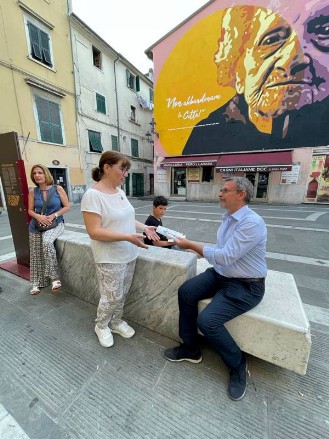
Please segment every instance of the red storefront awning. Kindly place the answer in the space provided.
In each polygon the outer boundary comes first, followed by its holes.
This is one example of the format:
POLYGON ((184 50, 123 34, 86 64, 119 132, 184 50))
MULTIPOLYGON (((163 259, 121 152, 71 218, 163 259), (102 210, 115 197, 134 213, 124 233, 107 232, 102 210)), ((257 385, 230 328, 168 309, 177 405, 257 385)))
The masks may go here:
POLYGON ((211 166, 215 166, 218 160, 219 155, 204 155, 202 156, 187 156, 169 157, 165 157, 161 163, 161 167, 188 167, 211 166))
POLYGON ((228 154, 219 156, 216 166, 216 170, 221 172, 246 171, 252 172, 275 171, 288 171, 292 169, 292 151, 281 151, 279 152, 264 152, 254 153, 232 154, 228 154))

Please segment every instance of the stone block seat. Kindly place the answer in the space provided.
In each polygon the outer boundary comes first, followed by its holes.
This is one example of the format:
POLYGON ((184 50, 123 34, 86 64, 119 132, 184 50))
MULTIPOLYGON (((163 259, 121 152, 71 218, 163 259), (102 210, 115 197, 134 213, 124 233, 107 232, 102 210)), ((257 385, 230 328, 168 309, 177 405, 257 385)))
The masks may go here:
MULTIPOLYGON (((302 375, 306 374, 311 345, 310 327, 293 275, 288 273, 269 270, 265 283, 266 288, 264 297, 261 303, 255 308, 225 324, 230 333, 243 351, 277 365, 302 375)), ((211 266, 204 258, 197 260, 197 274, 201 273, 211 266)), ((209 303, 211 299, 199 301, 199 312, 209 303)))
MULTIPOLYGON (((149 246, 148 250, 140 248, 132 285, 126 299, 124 310, 124 317, 143 326, 171 339, 178 340, 178 317, 177 290, 184 281, 194 276, 196 272, 196 256, 190 253, 149 246)), ((71 231, 65 231, 56 241, 56 248, 58 257, 60 276, 63 287, 67 292, 91 304, 98 305, 99 295, 95 266, 90 246, 90 239, 88 235, 71 231)))
MULTIPOLYGON (((245 352, 300 374, 305 374, 311 346, 310 329, 294 279, 291 274, 269 271, 266 281, 266 295, 262 302, 254 309, 228 323, 227 327, 239 345, 245 352)), ((125 303, 124 318, 179 342, 178 329, 178 315, 177 290, 182 283, 196 274, 206 269, 209 264, 203 259, 197 259, 193 253, 170 250, 151 246, 147 249, 140 249, 133 282, 125 303)), ((87 235, 77 232, 65 231, 56 241, 60 275, 64 289, 69 293, 89 303, 97 305, 99 301, 99 293, 95 266, 90 246, 90 240, 87 235)), ((201 301, 200 308, 204 307, 208 301, 201 301)))

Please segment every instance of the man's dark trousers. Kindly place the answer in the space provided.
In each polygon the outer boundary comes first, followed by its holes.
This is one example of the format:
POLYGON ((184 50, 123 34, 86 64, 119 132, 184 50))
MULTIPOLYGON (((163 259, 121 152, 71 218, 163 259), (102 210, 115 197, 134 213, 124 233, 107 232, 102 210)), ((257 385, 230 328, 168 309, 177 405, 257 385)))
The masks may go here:
POLYGON ((207 270, 182 284, 178 291, 178 297, 180 314, 179 319, 179 334, 187 349, 191 353, 199 352, 197 329, 199 328, 202 333, 222 359, 228 368, 235 369, 239 367, 243 358, 242 352, 225 327, 225 323, 255 307, 262 300, 265 290, 265 281, 261 280, 257 281, 247 280, 240 278, 227 278, 220 275, 212 268, 208 268, 207 270), (198 302, 207 298, 212 298, 212 300, 198 316, 198 302))

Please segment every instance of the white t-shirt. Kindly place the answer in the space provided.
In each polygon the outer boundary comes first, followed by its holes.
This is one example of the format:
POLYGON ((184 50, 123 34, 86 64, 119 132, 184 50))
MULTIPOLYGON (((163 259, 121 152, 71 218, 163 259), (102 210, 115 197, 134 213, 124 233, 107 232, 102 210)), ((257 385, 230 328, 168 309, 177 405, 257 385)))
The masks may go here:
MULTIPOLYGON (((101 216, 101 227, 109 231, 128 234, 136 234, 135 217, 135 210, 128 200, 123 190, 118 188, 119 192, 117 194, 109 195, 92 188, 89 188, 83 196, 81 203, 81 211, 97 213, 101 216)), ((138 247, 128 241, 108 242, 95 240, 91 239, 91 249, 96 263, 127 263, 138 257, 138 247)))

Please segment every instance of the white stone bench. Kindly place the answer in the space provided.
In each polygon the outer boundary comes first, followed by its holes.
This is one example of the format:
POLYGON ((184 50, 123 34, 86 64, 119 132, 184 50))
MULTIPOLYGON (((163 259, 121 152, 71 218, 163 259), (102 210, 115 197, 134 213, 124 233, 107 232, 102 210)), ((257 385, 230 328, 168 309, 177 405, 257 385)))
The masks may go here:
MULTIPOLYGON (((311 345, 309 324, 305 315, 298 291, 292 275, 284 273, 270 271, 266 280, 266 294, 261 304, 253 310, 229 322, 227 327, 241 348, 246 352, 280 366, 301 374, 305 374, 311 345)), ((140 249, 133 282, 125 303, 124 317, 129 320, 169 338, 179 341, 178 330, 178 313, 177 290, 184 281, 205 270, 209 264, 203 259, 197 260, 195 254, 150 246, 149 249, 140 249)), ((64 289, 69 293, 89 303, 97 305, 99 301, 99 293, 95 266, 92 255, 89 236, 77 232, 65 231, 56 241, 59 264, 60 275, 64 289)), ((205 306, 207 301, 201 301, 199 307, 205 306)))
MULTIPOLYGON (((182 283, 196 274, 196 255, 189 253, 151 246, 147 249, 140 249, 133 282, 125 303, 124 312, 124 318, 137 323, 162 335, 178 341, 178 317, 177 290, 182 283)), ((90 240, 88 235, 76 232, 66 231, 56 240, 56 246, 58 257, 60 276, 65 291, 91 304, 98 305, 99 295, 95 266, 90 246, 90 240)))
MULTIPOLYGON (((232 320, 225 325, 241 349, 245 352, 302 375, 306 373, 311 344, 310 326, 303 307, 293 274, 269 270, 265 283, 266 288, 264 298, 258 306, 244 314, 232 320)), ((205 259, 199 259, 197 263, 197 274, 201 273, 211 266, 205 259)), ((211 299, 199 301, 199 313, 209 303, 211 299)))

